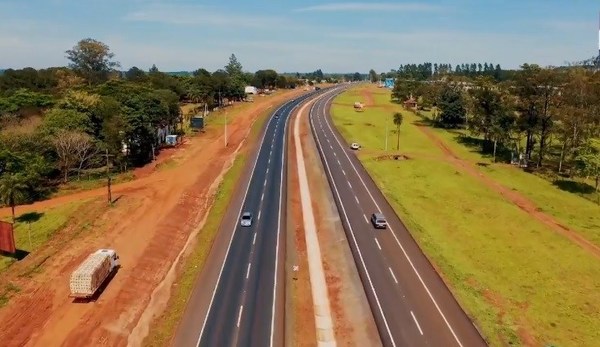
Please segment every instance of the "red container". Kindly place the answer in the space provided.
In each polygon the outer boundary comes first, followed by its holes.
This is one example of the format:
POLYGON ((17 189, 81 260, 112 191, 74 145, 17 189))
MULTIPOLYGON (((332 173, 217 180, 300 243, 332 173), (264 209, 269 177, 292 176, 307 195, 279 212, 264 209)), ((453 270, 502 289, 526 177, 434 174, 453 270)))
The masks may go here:
POLYGON ((5 222, 0 220, 0 252, 5 252, 11 254, 16 254, 16 248, 15 243, 12 223, 5 222))

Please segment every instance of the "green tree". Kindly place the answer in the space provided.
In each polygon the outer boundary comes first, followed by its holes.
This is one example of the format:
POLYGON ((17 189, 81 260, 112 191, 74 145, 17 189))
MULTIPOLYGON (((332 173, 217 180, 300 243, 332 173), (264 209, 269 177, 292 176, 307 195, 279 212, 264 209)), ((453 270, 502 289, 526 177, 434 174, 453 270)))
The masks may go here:
POLYGON ((125 74, 125 78, 130 81, 137 82, 141 82, 146 81, 147 77, 146 73, 142 70, 134 66, 134 67, 130 68, 125 74))
POLYGON ((47 136, 53 136, 61 130, 77 131, 90 132, 90 119, 87 114, 71 109, 53 108, 45 114, 43 122, 40 128, 41 133, 47 136))
POLYGON ((5 149, 0 149, 0 200, 6 205, 11 207, 14 222, 15 215, 14 210, 16 205, 31 201, 33 197, 42 190, 41 176, 48 173, 49 169, 44 159, 40 156, 30 152, 22 152, 20 153, 5 149))
POLYGON ((110 48, 105 44, 99 41, 89 38, 79 41, 72 49, 65 52, 68 59, 72 62, 68 65, 87 80, 89 85, 107 80, 110 73, 121 65, 117 62, 113 61, 114 53, 110 52, 110 48))
POLYGON ((595 189, 597 193, 600 185, 600 139, 590 139, 584 147, 581 152, 576 158, 576 166, 580 176, 585 177, 593 177, 595 181, 595 189))
POLYGON ((487 151, 486 146, 493 143, 493 154, 494 162, 496 159, 497 144, 510 139, 510 134, 515 124, 516 118, 508 100, 507 92, 500 85, 494 84, 492 80, 488 77, 478 78, 475 88, 471 90, 472 104, 472 116, 469 121, 469 128, 472 133, 476 135, 482 135, 484 139, 482 150, 487 151))
POLYGON ((369 72, 369 77, 371 82, 374 83, 378 81, 379 79, 379 75, 374 71, 376 70, 372 69, 369 72))
POLYGON ((460 126, 465 123, 466 117, 466 111, 464 99, 460 91, 456 88, 449 85, 443 87, 441 92, 439 106, 441 111, 440 122, 442 126, 450 128, 455 128, 460 126))
POLYGON ((225 67, 225 71, 234 79, 241 79, 241 78, 243 74, 243 67, 241 63, 240 63, 234 53, 229 58, 229 62, 225 67))
POLYGON ((12 220, 15 224, 15 206, 25 202, 26 192, 28 188, 26 181, 26 177, 22 174, 18 173, 8 173, 0 175, 0 197, 3 203, 11 208, 12 216, 12 220))
POLYGON ((149 70, 149 74, 156 74, 160 72, 158 68, 157 68, 155 64, 153 64, 151 68, 149 70))
POLYGON ((400 103, 404 102, 406 100, 417 91, 420 85, 417 81, 410 79, 409 80, 397 78, 394 83, 394 87, 392 91, 392 99, 400 103))
POLYGON ((400 128, 403 122, 403 116, 401 113, 397 112, 393 114, 393 122, 396 127, 397 139, 397 150, 399 150, 400 130, 400 128))
POLYGON ((276 86, 278 76, 277 72, 271 69, 261 70, 256 71, 255 76, 255 80, 254 85, 258 88, 264 89, 265 88, 272 88, 276 86))

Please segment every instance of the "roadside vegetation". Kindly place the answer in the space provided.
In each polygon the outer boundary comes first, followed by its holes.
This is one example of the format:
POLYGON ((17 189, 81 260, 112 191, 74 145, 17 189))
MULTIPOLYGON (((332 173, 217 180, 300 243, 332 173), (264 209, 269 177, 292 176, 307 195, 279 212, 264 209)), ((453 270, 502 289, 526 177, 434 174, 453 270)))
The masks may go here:
MULTIPOLYGON (((76 203, 70 203, 41 213, 33 212, 23 214, 16 218, 16 222, 14 226, 14 230, 15 244, 18 251, 16 257, 0 257, 0 273, 7 268, 21 257, 36 250, 52 237, 54 233, 64 227, 78 207, 82 205, 81 201, 76 203)), ((8 221, 13 221, 9 218, 4 219, 8 221)))
MULTIPOLYGON (((161 317, 154 322, 155 326, 150 332, 149 336, 144 339, 144 346, 165 346, 169 344, 183 315, 190 296, 193 290, 198 276, 201 272, 206 261, 226 210, 229 206, 230 202, 247 161, 248 155, 246 150, 238 154, 232 166, 225 174, 219 186, 204 226, 200 230, 194 244, 191 255, 184 260, 181 272, 166 310, 161 317)), ((252 127, 249 139, 251 143, 256 141, 260 132, 272 111, 269 109, 260 115, 252 127)))
MULTIPOLYGON (((436 266, 460 303, 476 323, 492 346, 518 345, 535 346, 545 345, 566 346, 580 346, 595 345, 600 338, 599 302, 600 296, 597 279, 600 274, 600 264, 597 257, 535 219, 494 190, 463 170, 420 127, 432 130, 422 117, 391 101, 389 90, 369 86, 351 89, 335 99, 332 110, 334 122, 348 142, 359 142, 364 148, 357 154, 427 255, 436 266), (364 101, 365 94, 371 94, 375 104, 360 112, 353 111, 353 102, 364 101), (399 138, 399 150, 396 150, 397 133, 393 115, 398 112, 403 115, 399 138), (387 127, 388 151, 384 151, 387 127), (403 155, 395 161, 393 154, 403 155)), ((543 211, 560 219, 567 226, 596 242, 600 208, 593 203, 575 194, 563 191, 546 180, 509 165, 490 162, 489 158, 458 141, 458 136, 444 129, 434 129, 434 134, 457 156, 493 179, 511 188, 517 189, 541 207, 543 211)))
POLYGON ((504 162, 513 164, 551 180, 558 187, 564 190, 578 192, 599 204, 600 174, 600 75, 587 65, 557 68, 543 68, 534 64, 524 64, 516 71, 504 71, 498 66, 492 70, 488 64, 459 65, 440 70, 439 65, 421 64, 415 67, 401 68, 397 73, 392 95, 393 99, 419 115, 426 116, 428 121, 440 128, 455 129, 461 143, 491 158, 493 162, 504 162))
MULTIPOLYGON (((0 257, 0 276, 14 264, 25 257, 30 253, 39 251, 58 232, 64 228, 78 210, 86 201, 69 203, 59 207, 48 210, 44 212, 31 212, 23 214, 16 218, 14 228, 15 245, 17 249, 16 255, 0 257)), ((20 291, 18 283, 11 281, 5 282, 0 280, 0 308, 8 304, 12 296, 20 291)), ((34 264, 28 268, 20 270, 18 277, 30 277, 34 274, 40 271, 44 261, 43 259, 38 263, 34 264)), ((11 218, 5 218, 5 221, 13 222, 11 218)))
MULTIPOLYGON (((110 48, 103 43, 92 39, 83 39, 65 53, 70 62, 69 66, 38 70, 31 68, 18 70, 6 69, 0 75, 0 204, 17 205, 47 198, 56 192, 59 186, 68 185, 67 191, 91 188, 101 184, 91 182, 104 177, 107 164, 114 175, 149 163, 165 144, 165 134, 182 135, 192 114, 225 109, 232 103, 246 98, 245 86, 252 85, 262 91, 280 88, 294 88, 307 80, 320 82, 324 77, 320 69, 310 74, 282 75, 273 70, 260 70, 255 73, 246 72, 233 53, 224 69, 211 72, 201 68, 188 75, 174 75, 162 72, 154 65, 147 71, 134 67, 124 72, 117 70, 120 66, 110 48), (195 104, 185 116, 180 109, 181 104, 195 104), (9 193, 5 187, 12 187, 9 193)), ((128 180, 127 175, 117 176, 121 181, 128 180)))

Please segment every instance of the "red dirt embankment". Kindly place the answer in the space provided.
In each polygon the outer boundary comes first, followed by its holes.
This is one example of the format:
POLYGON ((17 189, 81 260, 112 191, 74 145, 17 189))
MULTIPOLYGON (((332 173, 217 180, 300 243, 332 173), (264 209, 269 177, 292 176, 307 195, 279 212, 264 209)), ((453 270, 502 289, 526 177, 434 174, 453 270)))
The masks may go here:
MULTIPOLYGON (((125 346, 132 331, 147 308, 151 293, 161 282, 177 256, 183 248, 190 233, 196 229, 212 202, 214 190, 210 188, 236 154, 236 150, 245 140, 255 119, 264 109, 300 92, 297 91, 257 100, 246 113, 235 118, 228 127, 229 146, 223 147, 223 128, 208 128, 206 133, 191 139, 179 155, 181 164, 169 170, 152 172, 141 179, 113 186, 113 197, 120 197, 114 208, 105 207, 104 198, 86 204, 66 229, 62 231, 41 250, 30 255, 3 275, 0 284, 17 283, 21 290, 11 300, 7 307, 0 309, 0 346, 125 346), (73 302, 68 297, 68 279, 71 271, 91 252, 100 247, 115 248, 121 257, 122 267, 96 301, 83 304, 73 302), (23 276, 19 268, 24 269, 38 263, 43 263, 29 276, 23 276)), ((103 196, 106 189, 97 189, 17 208, 17 212, 38 211, 72 201, 103 196)))

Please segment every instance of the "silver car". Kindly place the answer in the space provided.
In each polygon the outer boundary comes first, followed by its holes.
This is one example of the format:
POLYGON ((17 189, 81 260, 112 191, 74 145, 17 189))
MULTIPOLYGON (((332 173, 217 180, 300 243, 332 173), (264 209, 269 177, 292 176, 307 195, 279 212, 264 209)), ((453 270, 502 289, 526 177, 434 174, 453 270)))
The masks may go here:
POLYGON ((378 228, 386 229, 387 225, 387 222, 383 214, 381 213, 373 213, 371 217, 371 221, 374 227, 380 229, 378 228))
POLYGON ((252 214, 249 212, 244 212, 241 217, 240 225, 243 227, 247 227, 251 226, 252 222, 252 214))

